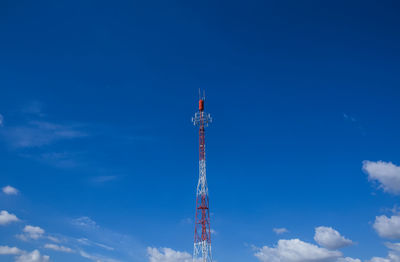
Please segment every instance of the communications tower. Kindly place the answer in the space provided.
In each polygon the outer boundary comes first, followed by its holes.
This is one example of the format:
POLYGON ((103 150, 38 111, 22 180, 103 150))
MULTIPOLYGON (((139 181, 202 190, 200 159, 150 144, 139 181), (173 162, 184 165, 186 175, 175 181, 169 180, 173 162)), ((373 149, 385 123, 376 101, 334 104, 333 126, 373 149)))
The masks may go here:
POLYGON ((194 245, 193 262, 212 262, 211 241, 210 215, 209 208, 208 185, 207 187, 206 172, 205 143, 205 129, 212 120, 211 115, 204 112, 205 96, 203 92, 203 96, 199 95, 199 111, 195 113, 194 117, 192 119, 193 124, 199 128, 199 178, 197 187, 196 200, 195 230, 194 237, 194 245))

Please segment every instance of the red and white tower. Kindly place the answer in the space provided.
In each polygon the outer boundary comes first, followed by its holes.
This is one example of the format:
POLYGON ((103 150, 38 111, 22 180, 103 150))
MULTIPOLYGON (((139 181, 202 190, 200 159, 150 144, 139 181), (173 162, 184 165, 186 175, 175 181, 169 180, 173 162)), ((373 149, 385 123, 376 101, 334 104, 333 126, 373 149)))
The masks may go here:
POLYGON ((205 96, 203 95, 199 100, 199 110, 192 119, 193 124, 199 127, 199 178, 197 187, 196 202, 195 232, 194 237, 194 245, 193 262, 212 262, 211 241, 210 215, 209 208, 208 185, 207 187, 206 172, 205 143, 205 129, 212 120, 210 114, 205 113, 204 110, 205 96))

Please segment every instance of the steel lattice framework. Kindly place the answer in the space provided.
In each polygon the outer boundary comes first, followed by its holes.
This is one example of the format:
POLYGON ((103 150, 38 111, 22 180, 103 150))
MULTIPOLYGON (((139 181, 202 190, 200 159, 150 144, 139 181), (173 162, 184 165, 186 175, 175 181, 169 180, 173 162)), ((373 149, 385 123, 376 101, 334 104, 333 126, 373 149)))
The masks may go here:
POLYGON ((212 262, 211 241, 210 215, 209 208, 209 202, 208 189, 206 177, 205 139, 205 129, 212 120, 210 114, 204 113, 204 104, 205 98, 203 94, 199 101, 199 110, 192 119, 193 124, 199 127, 199 179, 197 187, 196 200, 195 232, 194 235, 194 245, 193 262, 212 262))

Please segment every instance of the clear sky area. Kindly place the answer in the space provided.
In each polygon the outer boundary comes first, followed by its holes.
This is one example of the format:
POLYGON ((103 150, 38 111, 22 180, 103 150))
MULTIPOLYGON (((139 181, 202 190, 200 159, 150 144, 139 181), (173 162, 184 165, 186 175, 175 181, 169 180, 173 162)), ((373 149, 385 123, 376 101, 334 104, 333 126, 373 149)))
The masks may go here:
POLYGON ((47 1, 1 0, 0 8, 0 262, 192 262, 196 188, 198 176, 198 131, 190 121, 198 107, 198 89, 204 89, 206 94, 205 110, 212 115, 213 122, 206 130, 207 175, 210 200, 213 256, 215 262, 400 262, 400 210, 398 206, 400 191, 400 1, 394 1, 101 1, 47 1))

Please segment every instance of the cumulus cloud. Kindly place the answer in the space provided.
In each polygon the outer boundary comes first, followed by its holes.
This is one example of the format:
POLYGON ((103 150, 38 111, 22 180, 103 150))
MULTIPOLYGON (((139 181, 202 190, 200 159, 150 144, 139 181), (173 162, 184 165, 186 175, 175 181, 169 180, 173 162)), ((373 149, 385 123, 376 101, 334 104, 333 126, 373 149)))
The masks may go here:
POLYGON ((24 253, 16 258, 16 262, 48 262, 49 260, 49 256, 45 255, 41 255, 39 251, 37 250, 35 250, 29 253, 24 253))
POLYGON ((149 259, 150 262, 192 262, 192 257, 189 253, 176 251, 172 249, 168 248, 160 248, 160 249, 152 247, 148 247, 147 250, 148 255, 149 259))
POLYGON ((8 213, 6 210, 2 210, 1 212, 0 210, 0 225, 6 225, 10 223, 19 221, 19 220, 16 216, 16 215, 8 213))
POLYGON ((23 240, 34 239, 34 240, 38 239, 43 236, 43 234, 46 232, 41 228, 36 226, 26 225, 23 230, 24 233, 19 235, 17 235, 17 237, 23 240))
POLYGON ((394 262, 399 261, 394 259, 398 259, 396 257, 391 255, 391 254, 388 255, 391 256, 387 258, 375 257, 374 257, 370 260, 367 262, 394 262), (392 259, 394 260, 391 260, 392 259))
POLYGON ((378 257, 374 257, 370 260, 367 262, 399 262, 400 260, 400 253, 399 255, 400 247, 400 243, 385 243, 385 244, 390 250, 387 257, 386 258, 378 257))
POLYGON ((400 216, 398 215, 394 215, 390 217, 385 216, 387 215, 383 215, 381 216, 377 216, 373 225, 373 227, 376 231, 380 237, 391 239, 400 239, 400 216))
POLYGON ((4 194, 11 195, 17 195, 19 191, 15 188, 9 185, 8 185, 4 187, 3 186, 2 190, 4 194))
POLYGON ((30 253, 22 250, 16 247, 0 246, 0 255, 12 255, 16 256, 15 258, 15 262, 49 262, 49 256, 45 255, 41 255, 39 251, 35 250, 31 252, 30 253))
POLYGON ((328 227, 320 226, 315 229, 315 234, 314 239, 319 245, 332 250, 352 245, 354 243, 349 239, 344 238, 346 237, 341 236, 339 232, 334 229, 330 227, 328 227))
POLYGON ((258 259, 263 262, 311 262, 309 261, 318 262, 335 262, 342 257, 342 253, 338 251, 334 251, 324 248, 308 243, 302 241, 298 239, 293 239, 289 240, 279 240, 277 245, 275 247, 271 247, 265 246, 259 249, 255 254, 258 259))
POLYGON ((400 167, 390 162, 379 161, 375 162, 365 160, 367 161, 363 161, 363 169, 368 175, 368 179, 372 181, 376 181, 380 184, 379 187, 383 189, 385 192, 398 195, 400 192, 400 167))
POLYGON ((393 243, 387 242, 389 243, 385 243, 385 244, 389 249, 397 251, 400 251, 400 243, 393 243))
POLYGON ((45 243, 44 248, 49 249, 51 249, 57 251, 68 253, 72 253, 74 252, 71 248, 63 246, 52 244, 46 244, 45 243))
POLYGON ((21 250, 16 247, 0 246, 0 255, 16 255, 22 252, 21 251, 21 250))
POLYGON ((289 231, 288 229, 284 228, 273 228, 273 230, 276 234, 280 235, 281 234, 288 233, 289 231))

